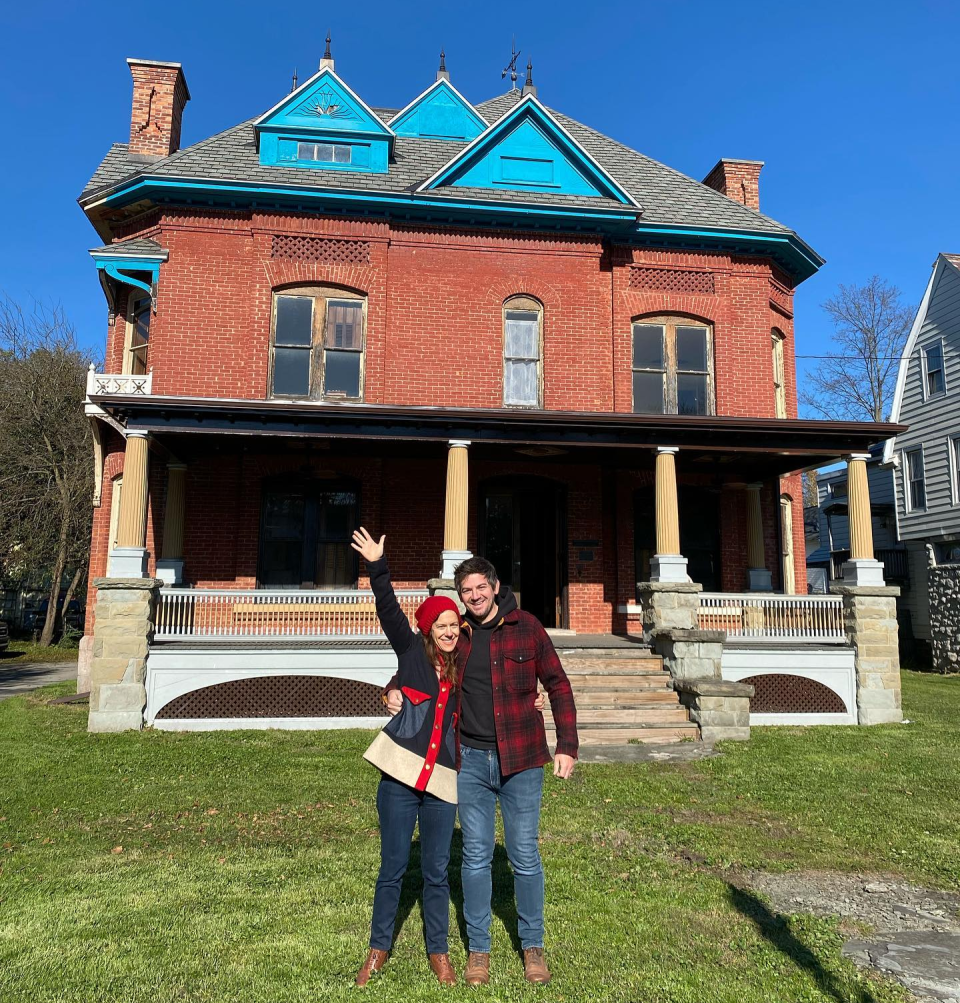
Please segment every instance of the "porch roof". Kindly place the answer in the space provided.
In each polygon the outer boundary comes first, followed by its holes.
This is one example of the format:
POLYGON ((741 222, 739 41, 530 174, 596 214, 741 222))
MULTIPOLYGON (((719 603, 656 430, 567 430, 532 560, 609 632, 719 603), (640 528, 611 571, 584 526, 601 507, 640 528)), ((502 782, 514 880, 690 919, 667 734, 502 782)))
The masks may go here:
POLYGON ((680 469, 717 469, 770 475, 820 466, 852 452, 868 452, 869 446, 906 430, 897 424, 726 416, 675 415, 484 408, 454 408, 426 406, 130 395, 91 395, 91 401, 132 430, 148 431, 162 438, 191 434, 349 439, 354 452, 365 442, 370 450, 381 449, 383 441, 404 441, 414 455, 432 455, 437 444, 453 439, 471 441, 475 455, 503 457, 503 445, 539 459, 567 462, 613 462, 637 466, 637 449, 678 446, 680 469))

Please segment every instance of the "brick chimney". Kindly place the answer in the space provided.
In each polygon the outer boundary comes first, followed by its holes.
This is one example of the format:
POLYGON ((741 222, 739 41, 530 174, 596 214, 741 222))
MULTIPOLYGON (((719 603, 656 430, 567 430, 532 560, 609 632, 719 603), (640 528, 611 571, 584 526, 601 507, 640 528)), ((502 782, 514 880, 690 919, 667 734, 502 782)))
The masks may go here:
POLYGON ((130 154, 156 158, 168 156, 179 149, 182 115, 185 104, 191 99, 180 63, 127 58, 133 79, 133 95, 129 147, 130 154))
POLYGON ((758 161, 722 158, 703 180, 704 184, 752 209, 759 211, 759 177, 764 162, 758 161))

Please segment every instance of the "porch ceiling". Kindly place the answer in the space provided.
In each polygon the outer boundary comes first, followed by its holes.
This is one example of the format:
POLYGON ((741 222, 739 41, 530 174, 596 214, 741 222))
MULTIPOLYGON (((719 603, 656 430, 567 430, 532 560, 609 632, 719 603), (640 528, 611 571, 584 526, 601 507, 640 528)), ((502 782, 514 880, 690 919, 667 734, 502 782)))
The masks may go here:
POLYGON ((187 436, 268 437, 305 440, 327 440, 331 449, 341 442, 354 454, 380 455, 385 441, 404 444, 394 455, 436 456, 437 446, 451 439, 470 440, 472 457, 504 460, 506 448, 511 458, 533 458, 540 462, 585 462, 647 467, 653 457, 637 455, 660 446, 679 446, 679 470, 721 472, 751 477, 780 474, 828 463, 852 452, 866 452, 871 445, 905 431, 905 426, 888 423, 866 423, 739 417, 432 407, 388 405, 112 395, 91 397, 92 401, 132 430, 149 431, 165 442, 187 436))

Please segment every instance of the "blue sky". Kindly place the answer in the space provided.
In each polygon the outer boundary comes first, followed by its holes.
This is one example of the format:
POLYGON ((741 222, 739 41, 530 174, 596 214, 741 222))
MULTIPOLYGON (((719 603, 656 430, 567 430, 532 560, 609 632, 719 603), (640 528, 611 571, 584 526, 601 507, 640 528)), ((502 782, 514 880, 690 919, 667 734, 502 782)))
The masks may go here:
POLYGON ((956 67, 960 28, 960 4, 928 0, 778 4, 767 2, 594 2, 462 3, 443 7, 369 1, 330 12, 315 4, 165 2, 145 9, 43 1, 5 6, 0 14, 0 82, 7 138, 0 167, 5 202, 0 240, 0 290, 25 303, 32 298, 61 301, 88 346, 103 344, 106 308, 87 249, 100 243, 74 200, 110 144, 128 137, 131 89, 126 56, 182 62, 192 95, 184 116, 183 146, 266 110, 287 92, 294 66, 302 80, 315 69, 329 27, 339 74, 372 106, 401 107, 433 80, 441 45, 455 86, 476 102, 505 91, 501 75, 515 34, 523 66, 530 55, 542 101, 699 180, 721 156, 762 159, 761 209, 799 232, 828 262, 797 294, 797 352, 816 355, 829 348, 830 326, 818 305, 842 283, 860 283, 876 272, 900 287, 910 305, 919 301, 937 251, 960 251, 960 131, 956 127, 960 80, 956 67))

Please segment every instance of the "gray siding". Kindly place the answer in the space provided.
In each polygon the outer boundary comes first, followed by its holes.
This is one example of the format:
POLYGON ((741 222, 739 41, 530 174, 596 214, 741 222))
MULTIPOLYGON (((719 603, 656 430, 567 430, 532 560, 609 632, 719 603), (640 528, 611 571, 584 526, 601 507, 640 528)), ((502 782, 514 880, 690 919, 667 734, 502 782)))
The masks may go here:
POLYGON ((908 432, 896 438, 896 449, 901 465, 895 477, 901 540, 922 540, 960 532, 960 505, 954 503, 951 481, 952 467, 950 459, 951 437, 960 435, 960 271, 942 258, 938 264, 926 315, 908 363, 899 417, 899 421, 910 426, 908 432), (925 511, 906 512, 905 504, 906 468, 904 451, 922 446, 924 457, 924 469, 927 506, 925 511), (925 347, 942 339, 946 393, 940 397, 924 400, 922 357, 925 347))
MULTIPOLYGON (((881 468, 878 450, 877 458, 869 462, 867 467, 868 485, 872 506, 895 504, 895 491, 893 470, 881 468)), ((847 479, 846 470, 829 473, 818 478, 818 496, 820 507, 820 547, 831 549, 830 533, 828 529, 828 513, 823 511, 824 506, 829 506, 833 498, 828 489, 830 485, 838 484, 845 485, 847 479)), ((872 521, 875 550, 894 548, 898 542, 892 510, 889 518, 874 515, 872 521)), ((846 515, 830 514, 829 519, 832 532, 832 549, 838 551, 849 550, 849 521, 846 515)))

